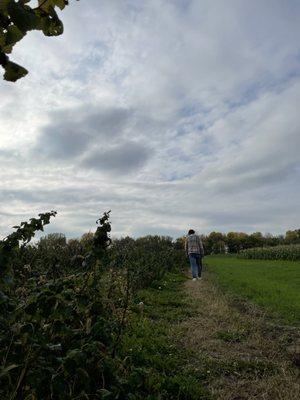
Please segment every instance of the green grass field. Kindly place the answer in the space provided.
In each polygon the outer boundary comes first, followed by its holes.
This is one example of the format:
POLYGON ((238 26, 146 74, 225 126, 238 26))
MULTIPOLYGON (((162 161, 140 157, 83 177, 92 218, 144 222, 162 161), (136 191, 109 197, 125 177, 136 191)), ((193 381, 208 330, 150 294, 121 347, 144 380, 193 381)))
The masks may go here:
POLYGON ((214 273, 217 281, 221 288, 234 295, 245 298, 263 307, 287 323, 296 325, 300 325, 300 262, 284 261, 254 260, 241 259, 231 256, 209 256, 205 258, 205 262, 208 266, 210 271, 214 273))

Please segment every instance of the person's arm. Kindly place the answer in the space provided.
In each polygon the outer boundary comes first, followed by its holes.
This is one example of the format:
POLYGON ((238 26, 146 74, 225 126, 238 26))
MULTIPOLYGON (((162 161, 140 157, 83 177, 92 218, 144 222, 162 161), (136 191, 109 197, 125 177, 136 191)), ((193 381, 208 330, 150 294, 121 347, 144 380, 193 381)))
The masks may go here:
POLYGON ((200 251, 200 253, 203 258, 204 255, 204 249, 201 238, 199 237, 201 236, 198 236, 200 251))
POLYGON ((188 255, 188 240, 186 237, 185 242, 185 251, 187 257, 188 255))

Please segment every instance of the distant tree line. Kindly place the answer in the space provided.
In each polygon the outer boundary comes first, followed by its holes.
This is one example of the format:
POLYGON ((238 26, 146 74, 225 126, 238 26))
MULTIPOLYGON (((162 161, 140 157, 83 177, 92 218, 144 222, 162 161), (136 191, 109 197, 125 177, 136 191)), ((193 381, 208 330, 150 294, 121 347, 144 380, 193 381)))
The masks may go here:
MULTIPOLYGON (((23 265, 29 265, 44 271, 53 276, 59 275, 62 270, 66 270, 70 268, 80 269, 84 263, 84 256, 91 248, 94 234, 91 232, 83 234, 80 238, 67 239, 65 235, 61 233, 52 233, 40 238, 38 242, 26 246, 22 253, 22 257, 19 258, 20 268, 24 271, 23 265)), ((271 247, 281 245, 300 244, 300 229, 296 230, 289 230, 283 235, 273 235, 269 233, 263 235, 261 232, 257 232, 249 234, 242 232, 230 232, 226 233, 216 232, 212 232, 207 235, 201 235, 206 254, 237 253, 243 250, 259 247, 271 247)), ((185 237, 181 237, 174 240, 168 236, 149 236, 150 240, 152 237, 155 245, 155 238, 165 241, 172 248, 184 250, 185 237)), ((113 240, 113 244, 135 241, 131 238, 126 238, 113 240)), ((147 239, 148 237, 137 239, 137 244, 147 239)))
MULTIPOLYGON (((274 235, 267 233, 263 235, 261 232, 257 232, 249 234, 242 232, 230 232, 226 233, 218 232, 212 232, 207 235, 201 235, 206 255, 207 254, 232 253, 238 253, 243 250, 256 247, 270 247, 281 245, 300 244, 300 228, 295 230, 289 230, 283 235, 274 235)), ((184 247, 185 238, 182 237, 175 240, 175 247, 179 249, 184 247)))

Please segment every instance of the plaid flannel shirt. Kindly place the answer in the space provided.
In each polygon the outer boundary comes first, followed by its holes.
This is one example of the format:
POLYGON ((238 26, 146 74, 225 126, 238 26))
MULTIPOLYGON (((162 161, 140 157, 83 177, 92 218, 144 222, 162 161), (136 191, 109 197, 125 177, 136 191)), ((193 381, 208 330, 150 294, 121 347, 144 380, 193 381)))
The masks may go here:
POLYGON ((185 244, 185 250, 187 254, 194 253, 195 253, 199 254, 203 256, 204 254, 204 249, 202 243, 202 242, 199 236, 195 234, 192 234, 187 236, 185 244))

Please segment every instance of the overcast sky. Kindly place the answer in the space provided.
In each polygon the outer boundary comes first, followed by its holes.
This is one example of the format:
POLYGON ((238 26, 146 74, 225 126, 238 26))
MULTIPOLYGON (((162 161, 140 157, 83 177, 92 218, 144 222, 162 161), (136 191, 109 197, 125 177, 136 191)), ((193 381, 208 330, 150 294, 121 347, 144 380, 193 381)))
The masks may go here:
POLYGON ((48 38, 37 32, 31 32, 15 49, 12 59, 26 67, 31 74, 14 84, 0 81, 0 237, 10 232, 12 226, 41 212, 57 209, 58 215, 46 232, 65 232, 69 238, 78 236, 95 227, 95 221, 103 211, 112 210, 113 235, 163 234, 178 237, 191 227, 202 233, 213 231, 257 231, 279 233, 300 227, 300 24, 300 1, 296 0, 81 0, 70 5, 60 14, 66 29, 62 37, 48 38))

